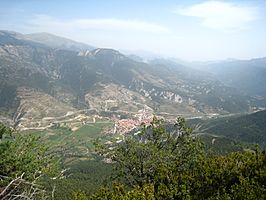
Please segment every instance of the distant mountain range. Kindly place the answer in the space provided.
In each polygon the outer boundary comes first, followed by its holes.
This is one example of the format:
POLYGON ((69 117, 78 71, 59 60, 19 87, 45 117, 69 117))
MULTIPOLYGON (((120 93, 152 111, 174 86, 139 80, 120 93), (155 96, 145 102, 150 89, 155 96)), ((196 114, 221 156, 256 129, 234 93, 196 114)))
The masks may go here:
POLYGON ((10 44, 15 43, 13 44, 18 44, 22 42, 27 43, 33 42, 45 45, 45 46, 56 49, 69 50, 75 51, 90 50, 94 49, 95 47, 82 43, 78 42, 62 37, 57 36, 49 33, 41 32, 43 33, 23 34, 12 31, 0 31, 1 37, 0 44, 10 44))
POLYGON ((266 97, 266 58, 256 58, 258 59, 244 60, 236 60, 222 61, 210 63, 205 63, 197 64, 199 63, 194 64, 194 67, 200 66, 201 69, 213 74, 216 78, 231 87, 234 87, 250 95, 266 97))
MULTIPOLYGON (((178 115, 189 116, 194 116, 214 114, 223 114, 245 112, 249 112, 257 108, 257 93, 253 94, 244 90, 240 91, 232 84, 228 84, 224 79, 213 76, 206 72, 188 67, 170 60, 156 59, 145 63, 135 57, 123 55, 118 50, 97 48, 46 33, 28 34, 24 35, 19 33, 8 31, 0 31, 0 120, 13 123, 18 127, 34 127, 39 128, 48 126, 45 120, 55 119, 67 117, 72 113, 77 113, 81 111, 91 112, 106 116, 131 117, 144 110, 151 114, 155 113, 162 116, 174 118, 178 115)), ((263 97, 259 100, 264 101, 263 97)))

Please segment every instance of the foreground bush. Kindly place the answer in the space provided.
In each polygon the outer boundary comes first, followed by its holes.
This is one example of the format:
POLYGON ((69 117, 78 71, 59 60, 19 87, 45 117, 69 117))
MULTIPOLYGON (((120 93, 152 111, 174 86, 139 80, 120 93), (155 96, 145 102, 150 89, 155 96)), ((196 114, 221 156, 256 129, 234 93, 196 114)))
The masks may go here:
POLYGON ((114 181, 112 187, 104 187, 89 198, 94 199, 255 199, 266 199, 266 152, 259 149, 252 150, 245 152, 237 152, 224 155, 210 155, 202 150, 202 145, 193 136, 191 129, 187 128, 184 120, 180 118, 173 128, 167 129, 163 121, 155 118, 151 124, 143 127, 139 134, 135 134, 127 138, 122 143, 100 148, 99 153, 113 162, 115 166, 114 181))
POLYGON ((30 136, 23 136, 16 134, 12 133, 13 131, 11 129, 4 127, 0 124, 0 128, 2 132, 1 136, 0 145, 0 199, 36 199, 34 198, 44 199, 48 195, 43 185, 44 178, 50 177, 58 175, 58 171, 52 156, 48 155, 47 148, 39 142, 38 138, 30 136))

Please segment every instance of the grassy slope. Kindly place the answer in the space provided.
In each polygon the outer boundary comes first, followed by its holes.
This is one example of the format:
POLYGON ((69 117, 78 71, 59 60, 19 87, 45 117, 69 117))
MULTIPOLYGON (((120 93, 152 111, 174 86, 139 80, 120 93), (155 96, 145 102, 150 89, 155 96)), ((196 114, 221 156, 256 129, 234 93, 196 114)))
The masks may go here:
POLYGON ((266 146, 266 111, 262 111, 255 113, 246 115, 238 116, 234 116, 222 118, 213 119, 205 120, 198 120, 190 121, 191 125, 200 124, 200 130, 206 134, 210 135, 214 135, 220 137, 225 137, 229 139, 238 141, 246 143, 256 143, 264 147, 266 146))

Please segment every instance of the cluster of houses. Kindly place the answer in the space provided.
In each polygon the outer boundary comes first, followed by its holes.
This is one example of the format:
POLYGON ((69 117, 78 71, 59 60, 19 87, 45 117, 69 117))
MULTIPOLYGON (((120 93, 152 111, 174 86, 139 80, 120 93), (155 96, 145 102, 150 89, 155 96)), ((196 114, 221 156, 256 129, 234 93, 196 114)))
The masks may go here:
POLYGON ((143 109, 138 111, 138 113, 134 115, 132 119, 125 119, 115 120, 115 122, 113 132, 114 134, 118 133, 123 135, 133 130, 138 127, 142 124, 146 124, 150 123, 153 117, 154 116, 152 111, 149 109, 147 109, 143 108, 143 109))

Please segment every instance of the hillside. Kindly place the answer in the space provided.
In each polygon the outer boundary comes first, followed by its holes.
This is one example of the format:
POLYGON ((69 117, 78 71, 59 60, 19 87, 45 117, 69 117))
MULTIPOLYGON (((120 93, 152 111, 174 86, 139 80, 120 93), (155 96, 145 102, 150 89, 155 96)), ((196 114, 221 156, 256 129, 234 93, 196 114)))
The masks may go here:
POLYGON ((219 137, 225 137, 229 139, 246 143, 251 143, 255 144, 256 143, 264 147, 266 146, 266 110, 260 111, 252 114, 235 116, 229 117, 220 118, 204 120, 194 119, 195 120, 190 120, 190 124, 197 128, 197 131, 205 135, 209 135, 219 137))
POLYGON ((57 36, 52 34, 43 32, 44 33, 39 33, 27 34, 23 35, 23 37, 22 38, 27 40, 43 44, 47 46, 52 48, 59 49, 70 50, 74 51, 91 50, 95 48, 91 46, 83 43, 78 42, 62 37, 57 36))
MULTIPOLYGON (((79 51, 67 50, 59 46, 69 40, 48 34, 40 34, 28 35, 7 31, 0 31, 0 38, 0 109, 2 118, 7 122, 11 120, 19 127, 20 122, 33 120, 35 124, 39 124, 38 129, 53 125, 39 121, 44 117, 55 118, 60 113, 64 116, 68 111, 79 110, 87 111, 102 115, 131 118, 135 116, 144 110, 149 111, 149 115, 155 114, 174 119, 177 115, 190 116, 207 115, 215 113, 224 114, 250 111, 253 107, 254 98, 243 94, 235 89, 227 86, 203 72, 164 60, 147 63, 135 61, 115 50, 99 48, 92 50, 88 49, 79 51), (54 104, 60 112, 53 112, 47 106, 54 104), (23 114, 20 109, 25 99, 31 107, 23 107, 23 114), (58 46, 51 48, 50 41, 58 40, 58 46), (42 98, 39 104, 34 103, 34 99, 41 94, 42 98), (35 118, 31 109, 41 117, 35 118), (33 91, 29 96, 22 91, 33 91), (19 119, 24 116, 23 120, 19 119)), ((23 123, 23 128, 30 128, 31 124, 23 123)))
POLYGON ((266 58, 256 58, 258 59, 245 60, 241 60, 223 61, 211 63, 207 63, 200 65, 202 70, 203 69, 213 74, 219 80, 232 87, 234 87, 250 95, 255 95, 263 97, 265 100, 266 94, 266 90, 265 86, 266 82, 266 58))

